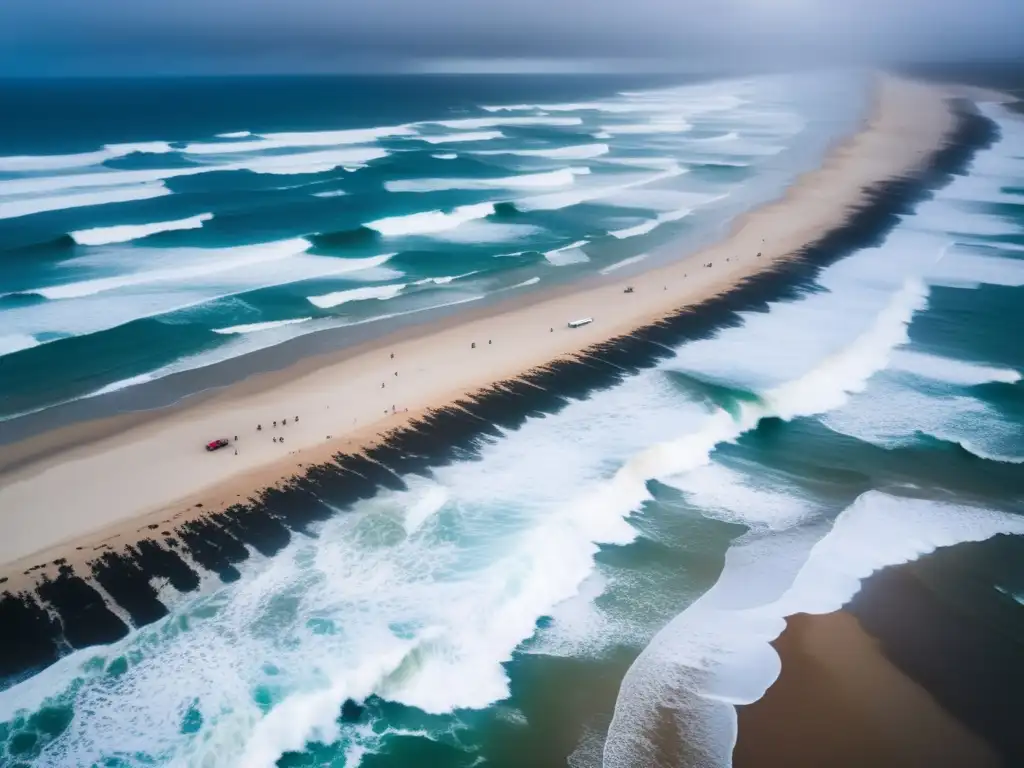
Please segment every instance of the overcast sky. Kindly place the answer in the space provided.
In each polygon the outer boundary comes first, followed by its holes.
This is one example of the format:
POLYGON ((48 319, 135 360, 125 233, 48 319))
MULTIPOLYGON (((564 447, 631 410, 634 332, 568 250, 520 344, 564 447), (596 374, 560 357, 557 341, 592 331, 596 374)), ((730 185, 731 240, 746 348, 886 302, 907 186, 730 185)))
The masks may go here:
POLYGON ((383 68, 403 70, 488 69, 689 68, 802 63, 850 63, 919 60, 1014 57, 1024 55, 1024 0, 0 0, 0 74, 301 72, 383 68))

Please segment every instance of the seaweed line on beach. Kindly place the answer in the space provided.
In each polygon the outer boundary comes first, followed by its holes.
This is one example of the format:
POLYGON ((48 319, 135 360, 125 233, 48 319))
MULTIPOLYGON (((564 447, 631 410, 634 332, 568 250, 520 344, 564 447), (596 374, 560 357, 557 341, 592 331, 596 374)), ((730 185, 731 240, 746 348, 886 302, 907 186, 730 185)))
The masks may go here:
POLYGON ((878 244, 915 205, 965 170, 975 152, 995 142, 999 129, 964 100, 952 102, 957 124, 949 139, 918 172, 876 184, 864 191, 862 205, 849 211, 846 222, 780 262, 719 295, 680 310, 652 324, 490 386, 383 435, 377 443, 358 453, 338 453, 330 463, 313 466, 281 485, 265 489, 254 500, 172 526, 149 526, 158 537, 142 539, 119 550, 111 546, 88 564, 89 573, 78 573, 63 560, 35 565, 26 572, 39 571, 34 589, 0 594, 0 678, 9 684, 53 663, 72 650, 116 641, 131 631, 123 615, 137 628, 157 621, 168 613, 153 583, 168 583, 181 593, 197 590, 201 581, 194 565, 230 582, 240 577, 237 565, 249 557, 250 549, 269 557, 286 547, 294 534, 309 534, 311 527, 383 488, 404 489, 402 475, 428 473, 432 467, 474 458, 480 440, 500 436, 502 429, 515 429, 531 416, 556 413, 570 401, 609 387, 672 356, 674 344, 707 337, 723 327, 740 325, 740 311, 768 311, 768 303, 795 298, 809 289, 821 269, 858 250, 878 244))

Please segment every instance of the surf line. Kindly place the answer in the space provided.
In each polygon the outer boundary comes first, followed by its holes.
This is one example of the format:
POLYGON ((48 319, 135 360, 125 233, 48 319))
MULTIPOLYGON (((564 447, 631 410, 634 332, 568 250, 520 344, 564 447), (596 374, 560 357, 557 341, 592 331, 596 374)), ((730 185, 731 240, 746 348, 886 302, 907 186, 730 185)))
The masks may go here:
POLYGON ((249 548, 272 557, 311 525, 385 488, 404 489, 403 476, 473 454, 480 434, 501 435, 495 424, 514 429, 536 412, 554 413, 564 405, 564 396, 580 396, 615 385, 632 372, 651 367, 671 355, 670 347, 705 336, 723 325, 738 322, 738 311, 796 297, 824 267, 877 241, 920 201, 965 169, 976 151, 991 144, 999 133, 994 123, 977 113, 968 101, 953 103, 956 125, 948 141, 914 174, 878 183, 864 191, 861 205, 849 211, 845 222, 783 261, 726 292, 680 310, 631 333, 595 344, 575 357, 559 359, 515 378, 499 382, 384 434, 380 442, 358 453, 337 454, 333 462, 313 467, 279 487, 265 488, 252 503, 234 505, 219 513, 198 517, 108 549, 88 561, 89 573, 79 575, 65 560, 33 565, 24 574, 35 578, 33 587, 0 595, 0 623, 9 630, 0 637, 0 675, 15 676, 47 666, 72 649, 113 642, 128 634, 127 616, 134 627, 146 626, 168 614, 152 582, 159 578, 184 593, 198 589, 200 580, 192 564, 230 581, 240 577, 236 564, 248 558, 249 548), (116 612, 105 602, 104 594, 117 604, 116 612))

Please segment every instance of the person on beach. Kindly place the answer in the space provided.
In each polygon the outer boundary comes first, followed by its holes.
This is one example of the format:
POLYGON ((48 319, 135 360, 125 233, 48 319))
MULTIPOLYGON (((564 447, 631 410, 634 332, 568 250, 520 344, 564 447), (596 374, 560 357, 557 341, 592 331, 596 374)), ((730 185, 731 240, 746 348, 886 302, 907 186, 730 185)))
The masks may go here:
POLYGON ((295 422, 297 422, 299 421, 299 417, 297 416, 295 416, 294 419, 295 422))
POLYGON ((273 427, 276 428, 277 424, 277 422, 275 421, 273 421, 273 427))
POLYGON ((262 428, 260 424, 258 424, 257 427, 257 431, 261 431, 262 428))

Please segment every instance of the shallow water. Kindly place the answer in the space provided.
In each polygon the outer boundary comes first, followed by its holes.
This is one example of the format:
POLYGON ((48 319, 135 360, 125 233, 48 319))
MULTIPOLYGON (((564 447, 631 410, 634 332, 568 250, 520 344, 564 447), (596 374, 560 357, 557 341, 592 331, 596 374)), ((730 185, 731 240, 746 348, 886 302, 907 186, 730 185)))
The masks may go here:
POLYGON ((98 106, 66 132, 38 129, 56 107, 50 100, 31 98, 30 85, 3 85, 0 106, 21 119, 6 127, 0 162, 0 354, 6 374, 0 382, 0 418, 141 384, 331 328, 343 345, 348 327, 517 291, 534 290, 641 257, 670 241, 704 238, 729 215, 776 191, 799 170, 814 164, 830 140, 850 129, 866 98, 863 80, 849 76, 744 79, 656 88, 657 82, 544 77, 524 82, 502 78, 354 78, 299 80, 285 98, 280 81, 162 82, 169 98, 198 102, 195 109, 155 126, 152 100, 130 82, 37 86, 65 99, 74 117, 91 98, 124 118, 104 119, 98 106), (402 106, 381 104, 391 90, 402 106), (511 96, 533 100, 502 107, 511 96))

